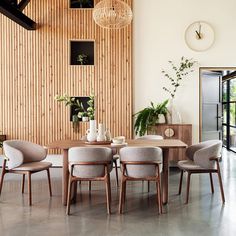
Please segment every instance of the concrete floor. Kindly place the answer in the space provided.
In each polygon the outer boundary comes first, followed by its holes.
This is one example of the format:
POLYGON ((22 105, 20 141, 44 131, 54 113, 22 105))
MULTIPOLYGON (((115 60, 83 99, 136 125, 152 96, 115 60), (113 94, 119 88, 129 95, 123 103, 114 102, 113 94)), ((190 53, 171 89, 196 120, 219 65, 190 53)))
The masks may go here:
POLYGON ((3 192, 0 199, 0 235, 5 236, 48 235, 52 236, 69 235, 97 235, 113 235, 135 236, 144 235, 170 235, 172 236, 185 235, 189 236, 194 235, 211 235, 230 236, 236 235, 236 154, 224 152, 222 167, 222 172, 226 198, 226 203, 222 206, 217 176, 214 176, 215 188, 215 194, 211 195, 210 184, 208 175, 194 175, 192 178, 190 200, 188 205, 184 205, 185 191, 185 181, 183 187, 183 196, 176 195, 178 189, 179 173, 177 169, 172 169, 170 175, 170 200, 168 206, 164 207, 166 213, 162 215, 157 215, 157 210, 155 194, 155 186, 151 183, 151 192, 147 194, 147 184, 142 185, 142 182, 130 183, 127 187, 127 200, 125 208, 125 212, 122 216, 117 213, 118 203, 118 192, 116 188, 113 170, 112 175, 112 215, 108 216, 106 212, 105 189, 103 183, 93 183, 91 196, 87 190, 87 183, 83 183, 81 187, 78 187, 78 195, 77 204, 71 207, 71 216, 65 216, 65 208, 61 203, 61 169, 51 169, 53 192, 53 197, 49 199, 48 188, 46 178, 46 173, 36 174, 32 177, 33 185, 33 206, 28 208, 27 201, 27 194, 22 195, 20 188, 20 176, 9 174, 6 178, 4 183, 3 192))

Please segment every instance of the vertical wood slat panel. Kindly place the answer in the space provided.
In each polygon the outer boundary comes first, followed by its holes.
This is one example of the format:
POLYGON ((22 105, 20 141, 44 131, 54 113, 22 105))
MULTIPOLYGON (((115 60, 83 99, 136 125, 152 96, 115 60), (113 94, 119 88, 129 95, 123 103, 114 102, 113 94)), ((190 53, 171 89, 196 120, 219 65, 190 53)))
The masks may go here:
MULTIPOLYGON (((69 119, 69 109, 53 100, 55 95, 66 93, 72 96, 88 96, 91 92, 95 92, 96 118, 99 122, 103 122, 110 129, 113 136, 124 135, 128 138, 132 138, 132 102, 133 98, 132 57, 132 25, 120 30, 110 30, 103 29, 96 25, 92 18, 92 10, 69 9, 68 1, 62 0, 42 0, 40 1, 31 1, 25 10, 25 14, 36 21, 39 27, 36 31, 27 31, 1 14, 0 17, 1 29, 0 50, 0 131, 7 135, 7 139, 23 139, 39 143, 43 145, 58 139, 79 139, 85 132, 88 127, 88 123, 80 123, 79 132, 75 132, 69 119), (70 66, 69 40, 95 40, 95 66, 70 66)), ((125 0, 131 6, 133 0, 125 0)))

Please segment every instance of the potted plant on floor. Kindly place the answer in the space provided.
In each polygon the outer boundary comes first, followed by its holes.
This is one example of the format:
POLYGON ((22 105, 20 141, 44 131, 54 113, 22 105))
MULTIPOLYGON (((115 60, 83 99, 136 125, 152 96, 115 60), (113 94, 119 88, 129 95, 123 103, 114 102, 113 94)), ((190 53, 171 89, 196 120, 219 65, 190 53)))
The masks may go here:
POLYGON ((143 109, 135 114, 136 120, 134 126, 136 136, 138 134, 140 135, 138 136, 143 136, 147 132, 148 128, 156 124, 157 123, 163 123, 163 120, 165 123, 167 112, 168 114, 167 103, 168 105, 168 100, 167 100, 162 103, 158 104, 155 105, 152 101, 151 104, 151 105, 143 109), (164 121, 163 119, 164 117, 164 121))

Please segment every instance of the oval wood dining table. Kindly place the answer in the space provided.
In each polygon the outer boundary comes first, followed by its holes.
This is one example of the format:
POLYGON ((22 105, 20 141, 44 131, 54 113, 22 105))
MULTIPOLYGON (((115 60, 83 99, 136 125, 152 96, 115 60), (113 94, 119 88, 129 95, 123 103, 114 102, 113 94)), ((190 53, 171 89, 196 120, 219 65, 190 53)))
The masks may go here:
POLYGON ((162 183, 163 204, 168 204, 168 193, 169 171, 169 149, 174 148, 181 149, 185 149, 188 145, 180 140, 176 139, 151 140, 143 140, 133 139, 131 140, 127 140, 125 145, 102 145, 94 145, 88 144, 84 141, 76 140, 60 140, 49 143, 46 147, 49 149, 61 149, 63 156, 63 166, 62 187, 63 185, 62 192, 62 202, 65 206, 67 202, 68 184, 69 175, 68 154, 68 150, 73 147, 87 147, 92 146, 107 147, 114 149, 119 153, 119 149, 125 146, 154 147, 160 147, 163 151, 163 160, 162 183))

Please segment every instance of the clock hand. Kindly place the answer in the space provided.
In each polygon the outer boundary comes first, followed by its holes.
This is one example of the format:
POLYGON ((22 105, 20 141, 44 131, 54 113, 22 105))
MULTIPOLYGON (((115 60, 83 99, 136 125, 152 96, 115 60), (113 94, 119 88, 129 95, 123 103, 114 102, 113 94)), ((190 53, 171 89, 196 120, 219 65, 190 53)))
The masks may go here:
POLYGON ((196 29, 195 31, 198 37, 198 39, 201 39, 201 35, 196 29))

